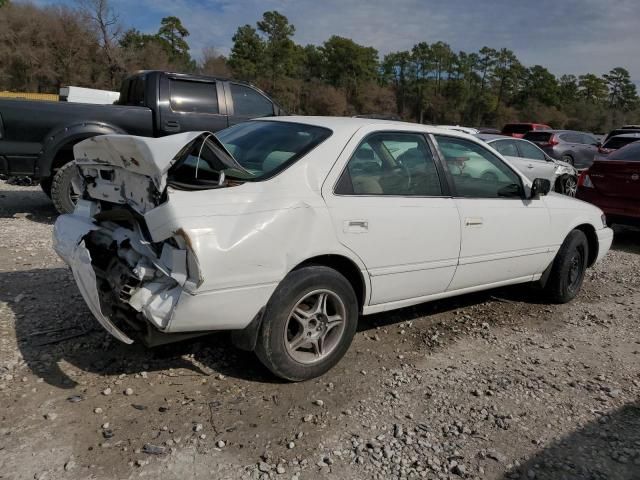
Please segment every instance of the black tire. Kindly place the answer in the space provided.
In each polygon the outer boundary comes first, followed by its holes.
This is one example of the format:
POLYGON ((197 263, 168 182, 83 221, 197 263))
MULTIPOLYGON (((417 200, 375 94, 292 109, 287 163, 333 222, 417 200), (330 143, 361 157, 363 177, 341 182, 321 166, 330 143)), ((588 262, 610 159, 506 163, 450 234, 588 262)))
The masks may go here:
POLYGON ((566 154, 561 157, 561 161, 571 164, 573 166, 575 166, 575 162, 573 157, 570 155, 566 154))
POLYGON ((51 198, 56 209, 61 214, 74 212, 75 204, 75 195, 72 188, 72 180, 74 176, 78 174, 77 168, 75 162, 72 161, 65 164, 57 170, 53 177, 51 185, 51 198))
POLYGON ((255 351, 261 362, 275 375, 289 381, 302 381, 320 376, 332 368, 344 355, 348 349, 356 332, 358 320, 358 304, 356 295, 351 285, 344 276, 330 268, 322 266, 308 266, 293 271, 282 281, 270 299, 265 309, 255 351), (344 327, 334 342, 335 346, 327 355, 316 363, 306 364, 294 359, 287 349, 287 327, 290 315, 302 299, 318 290, 328 291, 339 297, 345 310, 344 327))
POLYGON ((40 186, 43 192, 50 198, 51 198, 52 177, 48 177, 40 179, 40 186))
POLYGON ((577 192, 577 178, 573 175, 565 174, 558 178, 556 182, 556 190, 557 192, 568 196, 575 197, 577 192))
POLYGON ((588 242, 584 233, 579 230, 573 230, 569 234, 561 246, 554 260, 550 274, 545 287, 546 294, 552 302, 561 304, 571 301, 579 292, 583 281, 588 259, 588 242))

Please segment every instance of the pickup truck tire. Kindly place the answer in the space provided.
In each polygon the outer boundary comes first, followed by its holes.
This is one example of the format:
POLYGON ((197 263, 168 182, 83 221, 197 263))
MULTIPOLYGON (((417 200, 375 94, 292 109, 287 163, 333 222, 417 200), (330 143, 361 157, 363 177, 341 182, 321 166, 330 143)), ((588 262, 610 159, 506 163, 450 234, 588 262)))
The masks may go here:
POLYGON ((553 262, 548 280, 545 287, 546 293, 550 300, 556 303, 562 304, 570 301, 579 293, 584 277, 587 266, 588 258, 588 241, 585 235, 582 231, 576 229, 571 231, 562 244, 553 262))
POLYGON ((65 164, 58 169, 53 176, 51 184, 51 198, 56 209, 61 214, 73 212, 77 195, 73 190, 72 179, 79 173, 74 161, 65 164))
POLYGON ((324 266, 309 266, 292 271, 287 275, 277 288, 266 306, 255 350, 258 357, 265 366, 278 377, 291 381, 300 381, 318 377, 330 369, 344 356, 350 345, 357 328, 358 318, 358 302, 353 288, 347 279, 335 270, 324 266))

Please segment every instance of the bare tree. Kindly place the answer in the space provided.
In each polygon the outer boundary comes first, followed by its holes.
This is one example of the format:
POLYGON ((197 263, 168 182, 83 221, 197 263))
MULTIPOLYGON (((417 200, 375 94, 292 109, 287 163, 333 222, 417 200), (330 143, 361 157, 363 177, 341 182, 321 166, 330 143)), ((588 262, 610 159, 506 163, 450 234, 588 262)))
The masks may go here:
POLYGON ((109 4, 108 0, 76 0, 81 11, 87 18, 99 35, 102 50, 106 60, 108 80, 111 88, 117 87, 118 80, 123 69, 123 62, 119 50, 118 41, 122 34, 122 28, 118 16, 109 4))
POLYGON ((226 58, 214 47, 205 47, 202 52, 202 60, 199 66, 199 71, 204 74, 208 75, 226 77, 231 76, 231 70, 227 64, 226 58))

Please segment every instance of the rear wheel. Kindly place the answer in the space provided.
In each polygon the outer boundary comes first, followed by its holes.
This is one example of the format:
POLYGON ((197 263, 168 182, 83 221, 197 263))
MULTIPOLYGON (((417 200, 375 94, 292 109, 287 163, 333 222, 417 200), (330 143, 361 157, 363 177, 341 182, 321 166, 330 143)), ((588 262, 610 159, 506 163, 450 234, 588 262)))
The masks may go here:
POLYGON ((579 230, 573 230, 566 238, 556 256, 553 263, 549 278, 545 287, 546 292, 552 302, 559 303, 566 303, 572 300, 579 292, 583 281, 588 259, 588 242, 584 233, 579 230))
POLYGON ((65 164, 57 170, 53 177, 51 187, 51 198, 57 211, 62 214, 73 212, 77 200, 79 195, 74 189, 72 181, 79 174, 75 162, 72 161, 65 164))
POLYGON ((356 330, 358 318, 358 309, 357 298, 351 285, 346 278, 333 269, 322 266, 309 266, 291 272, 278 287, 266 306, 255 352, 264 365, 277 376, 290 381, 302 381, 322 375, 334 366, 348 350, 356 330))

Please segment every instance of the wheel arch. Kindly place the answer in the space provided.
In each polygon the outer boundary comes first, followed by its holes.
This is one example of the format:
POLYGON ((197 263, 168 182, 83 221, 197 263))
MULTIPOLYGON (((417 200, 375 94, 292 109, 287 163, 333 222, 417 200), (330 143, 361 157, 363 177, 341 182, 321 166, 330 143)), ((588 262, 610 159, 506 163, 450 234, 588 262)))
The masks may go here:
POLYGON ((70 160, 66 157, 61 155, 70 149, 77 143, 88 138, 99 135, 110 134, 122 134, 127 132, 117 127, 99 122, 84 122, 76 124, 65 126, 47 134, 39 162, 39 177, 44 178, 51 176, 54 169, 58 168, 70 160))
POLYGON ((346 256, 339 254, 322 254, 307 259, 299 263, 290 270, 293 271, 309 266, 314 265, 326 266, 335 270, 344 276, 353 288, 357 298, 359 310, 361 313, 367 299, 367 284, 361 268, 351 259, 346 256))
POLYGON ((574 229, 582 231, 585 235, 587 239, 588 243, 588 259, 587 266, 590 267, 593 265, 598 257, 599 247, 599 243, 595 228, 591 224, 587 223, 583 223, 575 227, 574 229))

